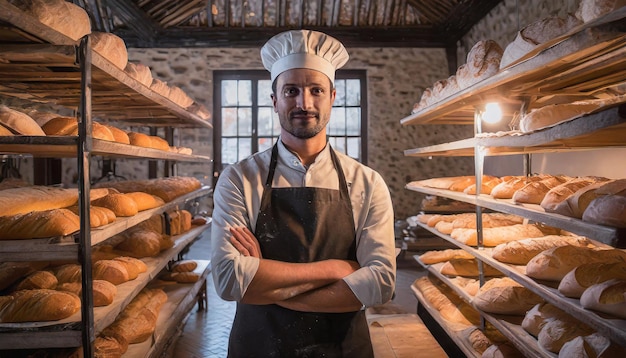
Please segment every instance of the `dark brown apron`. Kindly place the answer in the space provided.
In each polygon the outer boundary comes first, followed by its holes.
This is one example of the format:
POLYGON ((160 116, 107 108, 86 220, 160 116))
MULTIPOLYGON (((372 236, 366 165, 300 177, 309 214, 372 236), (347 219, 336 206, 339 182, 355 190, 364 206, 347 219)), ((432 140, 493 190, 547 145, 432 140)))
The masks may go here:
MULTIPOLYGON (((288 262, 304 263, 328 259, 341 259, 356 260, 356 239, 352 209, 346 181, 340 163, 331 147, 330 153, 339 178, 340 190, 304 187, 294 188, 271 188, 277 161, 278 147, 274 145, 269 170, 263 194, 255 231, 264 258, 288 262)), ((270 357, 348 357, 363 358, 374 357, 364 311, 341 313, 315 313, 294 311, 275 305, 253 305, 238 303, 229 343, 229 358, 270 357)))

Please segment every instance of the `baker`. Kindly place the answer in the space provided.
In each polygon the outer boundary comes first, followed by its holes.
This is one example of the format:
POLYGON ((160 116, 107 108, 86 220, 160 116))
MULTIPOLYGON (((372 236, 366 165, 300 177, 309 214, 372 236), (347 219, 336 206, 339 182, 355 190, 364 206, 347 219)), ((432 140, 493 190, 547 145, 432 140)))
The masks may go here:
POLYGON ((217 292, 223 299, 237 301, 237 309, 229 339, 229 357, 373 357, 364 308, 390 301, 394 290, 396 271, 393 210, 388 188, 378 173, 353 159, 332 149, 326 138, 326 129, 336 95, 334 84, 335 71, 348 61, 348 53, 339 41, 323 33, 306 30, 282 32, 270 39, 261 49, 262 63, 271 74, 273 107, 279 118, 281 127, 279 140, 273 147, 227 167, 220 176, 215 187, 212 229, 212 273, 217 292))

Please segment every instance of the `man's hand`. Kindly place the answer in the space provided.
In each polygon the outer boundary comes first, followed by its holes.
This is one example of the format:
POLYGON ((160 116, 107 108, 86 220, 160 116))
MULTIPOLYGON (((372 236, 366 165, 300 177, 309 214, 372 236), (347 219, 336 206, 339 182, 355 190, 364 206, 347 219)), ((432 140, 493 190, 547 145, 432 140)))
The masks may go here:
POLYGON ((256 238, 247 227, 231 227, 230 231, 232 235, 231 242, 236 249, 244 256, 250 256, 259 258, 263 258, 262 257, 260 246, 256 238))

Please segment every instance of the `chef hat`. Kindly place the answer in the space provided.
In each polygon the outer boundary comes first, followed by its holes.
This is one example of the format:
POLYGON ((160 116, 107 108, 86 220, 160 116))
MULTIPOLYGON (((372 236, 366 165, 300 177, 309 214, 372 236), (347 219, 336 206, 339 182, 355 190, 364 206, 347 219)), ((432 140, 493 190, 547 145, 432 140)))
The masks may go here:
POLYGON ((301 68, 316 70, 325 74, 331 81, 334 86, 335 71, 343 66, 348 60, 349 56, 345 48, 339 41, 332 37, 320 32, 308 30, 294 30, 281 33, 271 38, 261 49, 261 56, 264 66, 271 74, 271 79, 273 83, 279 74, 290 69, 301 68))

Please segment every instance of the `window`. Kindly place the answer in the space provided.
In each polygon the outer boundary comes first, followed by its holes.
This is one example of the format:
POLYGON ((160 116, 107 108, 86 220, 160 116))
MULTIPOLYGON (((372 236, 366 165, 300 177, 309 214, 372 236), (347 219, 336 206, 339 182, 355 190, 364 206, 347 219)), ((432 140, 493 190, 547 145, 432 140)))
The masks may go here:
MULTIPOLYGON (((271 99, 271 85, 269 73, 264 71, 214 71, 214 137, 215 169, 218 175, 225 166, 245 158, 254 153, 270 148, 276 141, 280 133, 280 126, 277 114, 274 112, 271 99)), ((366 164, 366 127, 367 109, 365 71, 353 70, 341 70, 336 73, 335 85, 337 93, 327 130, 328 140, 334 149, 350 156, 366 164)))

